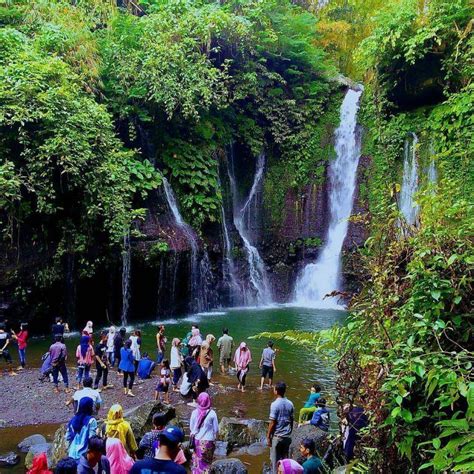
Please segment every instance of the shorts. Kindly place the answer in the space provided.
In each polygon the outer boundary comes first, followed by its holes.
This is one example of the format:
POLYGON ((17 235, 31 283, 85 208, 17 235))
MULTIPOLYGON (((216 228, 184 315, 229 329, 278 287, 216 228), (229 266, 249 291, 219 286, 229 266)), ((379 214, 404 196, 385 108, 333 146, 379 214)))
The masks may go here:
POLYGON ((226 354, 221 354, 220 357, 220 364, 222 365, 226 364, 229 365, 231 360, 231 356, 226 354))
POLYGON ((269 377, 267 378, 272 379, 273 379, 273 368, 272 366, 268 366, 264 365, 263 364, 261 373, 263 378, 269 377))
POLYGON ((156 390, 157 392, 166 393, 168 392, 169 388, 169 384, 162 384, 161 382, 157 385, 156 390))

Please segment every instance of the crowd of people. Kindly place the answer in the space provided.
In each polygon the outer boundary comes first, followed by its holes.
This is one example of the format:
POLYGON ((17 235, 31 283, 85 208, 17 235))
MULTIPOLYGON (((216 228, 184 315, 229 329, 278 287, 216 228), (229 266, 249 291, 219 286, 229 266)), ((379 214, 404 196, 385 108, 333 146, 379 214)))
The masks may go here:
MULTIPOLYGON (((214 372, 214 344, 219 352, 219 369, 222 374, 235 373, 238 391, 245 392, 246 379, 252 360, 252 353, 245 341, 239 342, 234 352, 234 341, 225 327, 219 340, 212 334, 202 335, 198 326, 194 324, 183 339, 173 338, 169 347, 164 326, 159 326, 156 335, 156 359, 141 351, 142 341, 140 330, 134 330, 128 336, 125 328, 117 329, 113 326, 94 337, 94 324, 90 320, 83 329, 75 354, 77 364, 75 391, 65 404, 72 405, 74 413, 67 426, 68 457, 60 461, 55 469, 55 473, 151 474, 165 472, 186 472, 183 466, 188 462, 180 446, 186 436, 180 428, 169 423, 166 413, 156 413, 153 419, 153 429, 137 442, 129 423, 124 417, 122 406, 117 404, 112 405, 103 424, 99 426, 98 417, 103 402, 101 392, 114 388, 109 382, 109 371, 115 368, 122 377, 124 395, 134 397, 133 388, 136 376, 148 380, 156 368, 158 381, 153 398, 166 404, 170 404, 170 391, 179 392, 193 408, 190 419, 189 447, 192 453, 191 470, 193 474, 208 473, 213 460, 219 432, 218 418, 208 391, 214 372)), ((261 374, 259 390, 263 390, 267 381, 276 396, 270 408, 267 442, 269 448, 272 473, 303 473, 312 474, 322 472, 322 462, 316 455, 316 447, 312 438, 304 439, 300 446, 300 454, 305 460, 301 465, 288 458, 292 432, 295 425, 294 405, 286 396, 286 383, 280 382, 273 385, 277 354, 272 341, 268 341, 259 361, 261 374)), ((67 366, 68 352, 63 340, 68 328, 59 317, 52 328, 53 343, 43 357, 42 378, 51 378, 55 392, 60 392, 60 381, 64 384, 65 393, 71 393, 67 366)), ((298 426, 309 424, 324 431, 329 431, 330 413, 320 386, 314 383, 304 405, 298 413, 298 426)), ((6 331, 4 325, 0 324, 0 352, 10 366, 12 361, 7 349, 12 338, 17 341, 21 369, 26 364, 27 327, 22 324, 18 333, 6 331)), ((354 443, 359 431, 367 421, 362 409, 356 411, 348 409, 344 446, 348 460, 353 456, 354 443)), ((43 456, 37 456, 29 474, 45 473, 43 456)))

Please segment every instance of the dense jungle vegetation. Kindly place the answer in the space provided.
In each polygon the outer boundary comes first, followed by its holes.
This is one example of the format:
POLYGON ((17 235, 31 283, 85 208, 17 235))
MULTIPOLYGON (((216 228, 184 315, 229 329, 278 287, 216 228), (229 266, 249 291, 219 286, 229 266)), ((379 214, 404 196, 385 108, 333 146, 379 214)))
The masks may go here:
MULTIPOLYGON (((26 254, 46 261, 32 278, 40 289, 63 279, 72 265, 83 279, 118 257, 124 233, 145 214, 146 198, 160 186, 163 174, 174 184, 185 219, 199 232, 220 219, 222 195, 218 177, 219 158, 230 142, 239 142, 251 158, 267 148, 275 161, 264 186, 275 196, 275 216, 287 190, 321 178, 330 152, 321 145, 321 129, 336 122, 341 90, 340 73, 364 85, 360 119, 364 128, 363 153, 371 159, 369 178, 364 194, 369 211, 363 218, 371 233, 361 253, 364 278, 363 291, 352 300, 350 322, 344 327, 316 334, 290 332, 274 335, 314 346, 319 356, 331 356, 340 369, 340 405, 348 401, 365 406, 371 421, 359 444, 356 470, 376 472, 474 472, 473 288, 474 182, 473 155, 474 109, 472 9, 467 0, 335 0, 330 2, 273 0, 235 0, 224 2, 173 0, 136 1, 144 14, 136 15, 107 0, 9 0, 0 5, 0 210, 3 280, 15 285, 19 269, 11 263, 26 254), (418 198, 420 211, 416 227, 401 225, 397 203, 404 141, 410 131, 418 135, 417 153, 423 168, 434 158, 439 175, 435 184, 423 178, 418 198)), ((18 298, 28 299, 27 293, 20 283, 14 287, 18 298)))

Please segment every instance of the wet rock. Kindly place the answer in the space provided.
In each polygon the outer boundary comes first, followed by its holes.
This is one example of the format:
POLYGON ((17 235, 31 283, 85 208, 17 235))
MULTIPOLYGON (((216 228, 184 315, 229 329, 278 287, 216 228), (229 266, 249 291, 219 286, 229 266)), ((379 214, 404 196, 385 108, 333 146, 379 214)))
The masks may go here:
POLYGON ((239 459, 233 458, 227 458, 229 459, 218 460, 212 463, 210 470, 210 474, 247 474, 248 471, 244 464, 239 459))
POLYGON ((152 422, 154 414, 160 412, 166 413, 167 419, 168 422, 177 416, 175 410, 172 406, 153 401, 149 401, 135 408, 133 408, 124 412, 124 417, 130 424, 136 438, 141 438, 148 431, 152 430, 152 422))
POLYGON ((50 467, 54 468, 61 459, 68 456, 68 446, 69 444, 66 439, 67 428, 67 424, 63 424, 55 433, 54 438, 52 445, 51 463, 50 467))
POLYGON ((228 442, 230 447, 232 448, 236 446, 247 446, 257 442, 264 442, 266 435, 267 424, 265 421, 254 419, 241 419, 229 417, 223 417, 219 424, 219 436, 220 440, 228 442))
POLYGON ((39 434, 36 434, 29 436, 22 440, 18 445, 18 449, 22 452, 27 453, 32 446, 37 445, 43 444, 47 443, 47 442, 44 436, 39 434))
POLYGON ((0 428, 3 428, 7 426, 8 424, 6 420, 0 419, 0 428))
POLYGON ((45 443, 41 444, 38 444, 31 446, 26 456, 25 461, 25 466, 27 470, 31 469, 33 460, 34 457, 42 453, 46 453, 48 461, 48 467, 52 468, 52 461, 53 445, 50 443, 45 443))
POLYGON ((216 441, 216 447, 214 452, 214 456, 217 457, 226 457, 228 453, 228 443, 223 441, 216 441))
POLYGON ((319 458, 323 456, 329 444, 328 441, 328 433, 318 428, 311 425, 303 425, 303 426, 295 428, 292 433, 291 438, 292 439, 289 450, 289 457, 300 463, 304 461, 299 451, 300 444, 306 437, 314 440, 316 447, 316 453, 319 458))
POLYGON ((20 457, 17 453, 13 452, 9 452, 3 455, 0 455, 0 467, 6 467, 13 466, 19 463, 20 459, 20 457))

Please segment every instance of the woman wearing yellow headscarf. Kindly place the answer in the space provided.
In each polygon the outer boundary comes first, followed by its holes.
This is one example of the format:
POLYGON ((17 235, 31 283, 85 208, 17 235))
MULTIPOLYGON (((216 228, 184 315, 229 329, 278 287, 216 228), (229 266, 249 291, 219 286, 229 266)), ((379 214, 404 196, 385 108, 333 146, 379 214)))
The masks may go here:
POLYGON ((119 439, 132 457, 135 457, 135 452, 138 448, 132 429, 128 421, 124 420, 122 407, 118 404, 113 404, 108 413, 105 425, 105 433, 106 437, 119 439))

